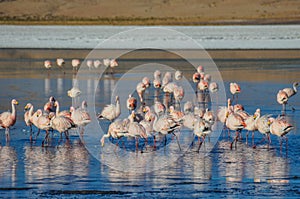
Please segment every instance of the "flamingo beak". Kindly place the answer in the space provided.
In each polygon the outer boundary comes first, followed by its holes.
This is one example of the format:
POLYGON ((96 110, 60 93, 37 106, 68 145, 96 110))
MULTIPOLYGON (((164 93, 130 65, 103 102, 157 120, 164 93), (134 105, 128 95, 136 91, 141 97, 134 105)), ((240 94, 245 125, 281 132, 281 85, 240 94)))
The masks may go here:
POLYGON ((17 101, 15 101, 15 105, 18 105, 20 103, 17 101))

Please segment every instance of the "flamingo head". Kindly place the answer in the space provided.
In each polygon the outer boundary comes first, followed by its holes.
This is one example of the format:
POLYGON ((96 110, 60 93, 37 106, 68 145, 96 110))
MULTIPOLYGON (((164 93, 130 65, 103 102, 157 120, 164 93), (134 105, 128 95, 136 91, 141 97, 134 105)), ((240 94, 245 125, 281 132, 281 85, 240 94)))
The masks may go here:
POLYGON ((12 104, 17 105, 20 103, 15 99, 13 99, 12 102, 12 104))
POLYGON ((27 103, 25 107, 24 106, 24 110, 27 110, 31 108, 32 106, 32 104, 31 103, 27 103))
POLYGON ((70 111, 71 113, 75 111, 75 109, 72 105, 70 108, 70 111))

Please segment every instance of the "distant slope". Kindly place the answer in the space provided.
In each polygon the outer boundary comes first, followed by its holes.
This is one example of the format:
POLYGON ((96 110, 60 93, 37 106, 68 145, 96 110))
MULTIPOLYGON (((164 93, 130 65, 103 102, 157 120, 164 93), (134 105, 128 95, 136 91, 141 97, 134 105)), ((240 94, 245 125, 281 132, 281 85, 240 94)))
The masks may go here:
POLYGON ((0 23, 45 23, 78 24, 137 24, 150 25, 155 24, 186 25, 209 24, 248 24, 281 23, 299 23, 300 19, 300 0, 87 0, 83 1, 79 0, 0 0, 0 23))

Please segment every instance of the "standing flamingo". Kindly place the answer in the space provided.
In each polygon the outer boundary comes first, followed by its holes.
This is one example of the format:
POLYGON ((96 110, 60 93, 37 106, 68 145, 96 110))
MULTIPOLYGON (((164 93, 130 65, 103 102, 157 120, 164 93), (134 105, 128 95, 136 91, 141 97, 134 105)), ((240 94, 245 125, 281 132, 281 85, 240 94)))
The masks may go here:
POLYGON ((63 70, 64 75, 65 73, 64 68, 65 62, 63 58, 57 58, 56 61, 57 66, 62 70, 63 70))
MULTIPOLYGON (((84 131, 84 127, 90 123, 91 122, 91 118, 88 112, 82 107, 76 109, 73 107, 71 107, 70 110, 71 114, 71 118, 74 123, 77 127, 79 127, 81 137, 82 136, 84 131), (81 128, 83 129, 80 129, 81 128)), ((84 106, 85 101, 83 101, 82 104, 84 106)))
POLYGON ((55 101, 56 101, 54 97, 52 96, 50 96, 49 101, 46 103, 45 103, 44 107, 44 111, 48 113, 53 112, 55 112, 56 109, 54 105, 55 101))
POLYGON ((117 118, 118 118, 121 113, 120 103, 119 96, 116 96, 116 98, 115 103, 117 104, 111 104, 104 107, 102 111, 98 116, 99 119, 106 119, 112 121, 113 121, 117 118))
POLYGON ((90 71, 93 65, 93 61, 92 60, 88 60, 87 59, 86 64, 89 69, 90 71))
POLYGON ((287 103, 289 98, 286 92, 282 90, 279 90, 277 94, 277 102, 280 104, 282 104, 282 115, 283 115, 285 114, 286 106, 287 103))
POLYGON ((114 74, 115 70, 114 72, 114 68, 118 66, 118 61, 117 63, 116 59, 112 59, 111 58, 110 63, 111 74, 114 74))
POLYGON ((136 90, 140 99, 141 104, 144 100, 143 98, 146 87, 146 86, 143 82, 139 82, 136 87, 136 90))
POLYGON ((49 60, 45 60, 44 63, 44 67, 47 69, 51 69, 52 67, 52 62, 49 60))
POLYGON ((68 138, 68 130, 74 127, 75 127, 75 125, 73 121, 69 118, 64 116, 60 116, 55 114, 53 112, 49 114, 50 124, 50 125, 53 129, 58 131, 60 134, 61 139, 62 137, 62 133, 64 133, 67 140, 68 138))
POLYGON ((77 71, 79 66, 80 66, 81 63, 79 59, 72 59, 71 63, 74 70, 77 71))
POLYGON ((183 75, 181 71, 179 70, 178 69, 175 73, 175 75, 174 75, 176 80, 178 81, 182 79, 183 75))
POLYGON ((294 128, 292 124, 291 124, 286 120, 287 119, 283 117, 279 117, 277 118, 272 118, 268 121, 271 123, 270 128, 270 133, 277 136, 281 138, 280 143, 280 150, 282 147, 282 138, 285 138, 286 142, 286 146, 287 144, 288 139, 285 135, 289 132, 294 128))
MULTIPOLYGON (((38 109, 33 115, 30 119, 31 122, 39 129, 37 134, 36 137, 39 135, 41 129, 46 131, 46 135, 43 141, 42 140, 42 145, 43 147, 45 142, 48 138, 50 128, 51 129, 49 116, 43 113, 41 109, 38 109)), ((50 112, 53 113, 54 115, 54 112, 50 112)))
POLYGON ((12 112, 4 112, 0 114, 0 125, 1 127, 6 129, 5 131, 6 137, 6 141, 9 141, 10 139, 9 128, 14 125, 16 121, 16 117, 17 115, 15 105, 18 105, 18 101, 15 99, 14 98, 11 102, 12 110, 12 112))
POLYGON ((296 94, 297 92, 297 88, 299 85, 299 83, 298 82, 294 82, 293 84, 293 88, 284 88, 283 91, 286 92, 286 93, 288 97, 289 98, 296 94))
POLYGON ((126 102, 127 107, 129 111, 130 112, 136 109, 137 105, 137 99, 130 94, 126 102))
POLYGON ((238 100, 238 95, 241 91, 240 86, 236 83, 230 83, 230 91, 232 95, 232 100, 233 102, 235 98, 236 104, 238 100))
POLYGON ((32 139, 32 122, 30 120, 33 115, 33 112, 34 108, 32 104, 31 103, 27 103, 25 107, 24 108, 25 112, 26 111, 24 114, 24 119, 26 126, 30 126, 30 142, 32 139))
POLYGON ((93 64, 96 69, 99 68, 100 65, 102 64, 100 60, 94 60, 93 64))

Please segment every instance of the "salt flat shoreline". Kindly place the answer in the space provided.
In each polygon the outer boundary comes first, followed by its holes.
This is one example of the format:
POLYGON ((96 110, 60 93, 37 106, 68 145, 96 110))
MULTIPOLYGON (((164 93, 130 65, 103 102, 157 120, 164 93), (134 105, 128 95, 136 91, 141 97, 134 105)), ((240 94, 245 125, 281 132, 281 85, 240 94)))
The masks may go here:
MULTIPOLYGON (((127 49, 100 49, 96 50, 90 49, 60 49, 32 48, 0 48, 0 61, 6 59, 55 59, 58 57, 62 57, 66 59, 72 59, 74 58, 85 59, 89 54, 90 58, 99 58, 99 54, 103 57, 109 57, 113 54, 124 54, 122 53, 129 50, 127 49)), ((300 59, 300 49, 208 49, 206 51, 212 59, 217 59, 300 59)), ((135 58, 144 59, 176 59, 181 58, 176 55, 178 53, 184 53, 186 58, 190 59, 205 58, 208 56, 199 57, 199 53, 203 55, 202 51, 197 50, 185 49, 172 49, 168 52, 174 52, 175 54, 170 53, 161 53, 164 51, 152 49, 141 49, 135 52, 130 51, 130 53, 122 56, 122 59, 137 59, 135 58)))

